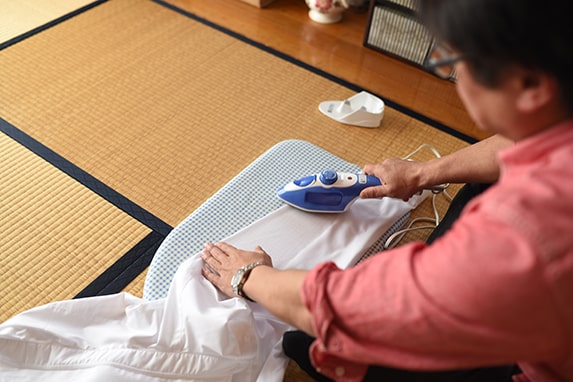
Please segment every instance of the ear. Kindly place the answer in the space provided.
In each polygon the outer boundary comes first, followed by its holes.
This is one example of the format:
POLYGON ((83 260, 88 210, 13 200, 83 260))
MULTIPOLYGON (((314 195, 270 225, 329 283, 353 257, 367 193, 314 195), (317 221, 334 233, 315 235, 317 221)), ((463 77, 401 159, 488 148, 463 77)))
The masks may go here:
POLYGON ((517 108, 524 113, 530 113, 538 110, 559 99, 559 88, 556 81, 553 77, 541 72, 532 70, 523 70, 519 85, 519 95, 517 99, 517 108))

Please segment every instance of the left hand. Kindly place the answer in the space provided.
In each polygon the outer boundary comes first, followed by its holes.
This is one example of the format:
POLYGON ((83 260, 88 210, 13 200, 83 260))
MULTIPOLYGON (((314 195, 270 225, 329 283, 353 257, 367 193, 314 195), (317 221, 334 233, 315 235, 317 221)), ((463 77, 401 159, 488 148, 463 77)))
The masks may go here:
POLYGON ((238 269, 253 262, 262 261, 267 265, 272 267, 272 261, 269 255, 258 245, 254 251, 249 251, 241 250, 223 242, 214 244, 210 243, 206 243, 203 250, 200 255, 204 262, 201 272, 203 276, 222 292, 229 296, 234 296, 230 281, 238 269))

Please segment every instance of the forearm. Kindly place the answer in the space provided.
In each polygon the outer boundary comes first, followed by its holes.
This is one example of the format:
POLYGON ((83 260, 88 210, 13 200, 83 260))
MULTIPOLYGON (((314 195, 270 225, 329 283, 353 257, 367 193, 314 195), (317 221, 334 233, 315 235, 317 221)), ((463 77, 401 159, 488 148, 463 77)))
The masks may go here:
POLYGON ((214 244, 206 243, 201 255, 204 265, 201 271, 203 276, 221 291, 231 297, 236 293, 242 296, 246 296, 263 306, 278 318, 312 335, 311 315, 302 301, 301 290, 308 271, 298 270, 278 270, 273 268, 270 256, 258 245, 254 251, 241 250, 224 242, 214 244), (235 277, 239 269, 249 265, 256 264, 254 268, 250 268, 250 273, 242 273, 243 277, 238 285, 235 277))
POLYGON ((243 288, 244 292, 252 299, 263 306, 278 318, 313 336, 311 314, 303 303, 301 296, 301 289, 305 278, 308 272, 300 270, 279 270, 266 266, 261 266, 254 269, 243 288))
POLYGON ((426 187, 438 184, 447 183, 468 183, 472 182, 481 183, 493 183, 499 178, 499 166, 497 158, 497 152, 502 149, 511 145, 512 141, 497 135, 496 135, 441 158, 428 161, 423 163, 423 168, 420 174, 421 187, 426 187))
POLYGON ((391 157, 380 164, 366 164, 363 169, 364 173, 376 176, 382 181, 382 185, 364 189, 361 194, 361 198, 371 198, 392 197, 406 200, 421 190, 445 183, 493 183, 498 179, 500 170, 497 155, 498 151, 512 144, 512 142, 500 136, 494 136, 448 155, 425 162, 409 161, 391 157))

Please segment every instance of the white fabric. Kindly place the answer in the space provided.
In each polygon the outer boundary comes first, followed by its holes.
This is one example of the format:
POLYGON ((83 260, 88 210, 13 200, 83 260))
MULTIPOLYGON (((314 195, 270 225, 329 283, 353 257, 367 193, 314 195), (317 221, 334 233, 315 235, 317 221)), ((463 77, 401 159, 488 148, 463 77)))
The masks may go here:
MULTIPOLYGON (((201 261, 200 256, 193 256, 182 264, 176 274, 166 298, 153 301, 146 301, 125 293, 107 296, 51 303, 22 313, 0 325, 0 381, 7 381, 141 381, 282 381, 287 361, 281 350, 281 336, 290 327, 274 317, 259 305, 237 298, 226 298, 200 275, 201 261)), ((341 267, 352 265, 371 244, 414 205, 397 200, 359 200, 344 214, 310 214, 285 206, 238 232, 226 241, 242 248, 251 249, 260 244, 272 257, 276 268, 310 268, 323 261, 333 260, 341 267)))
MULTIPOLYGON (((225 239, 284 205, 284 203, 276 194, 277 189, 291 181, 306 175, 315 174, 326 169, 335 169, 342 172, 361 172, 361 166, 348 162, 321 148, 304 140, 283 140, 270 148, 251 163, 175 227, 164 240, 155 254, 147 272, 143 295, 144 299, 151 300, 165 298, 175 274, 181 264, 192 255, 200 251, 206 241, 216 241, 225 239)), ((406 213, 404 220, 408 217, 406 213)))

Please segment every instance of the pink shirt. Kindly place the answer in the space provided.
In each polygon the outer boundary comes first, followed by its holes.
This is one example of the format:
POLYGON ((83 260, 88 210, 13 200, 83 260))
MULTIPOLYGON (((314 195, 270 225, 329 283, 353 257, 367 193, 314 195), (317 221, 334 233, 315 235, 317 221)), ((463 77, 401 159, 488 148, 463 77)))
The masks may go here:
POLYGON ((331 263, 325 263, 312 270, 305 281, 302 293, 304 302, 313 315, 313 326, 317 339, 311 347, 311 360, 322 373, 340 381, 358 381, 364 376, 368 363, 417 370, 442 370, 518 363, 524 373, 515 380, 526 381, 573 381, 573 119, 516 144, 499 155, 502 171, 498 183, 468 204, 462 215, 447 234, 430 246, 419 242, 381 253, 344 272, 331 263))

